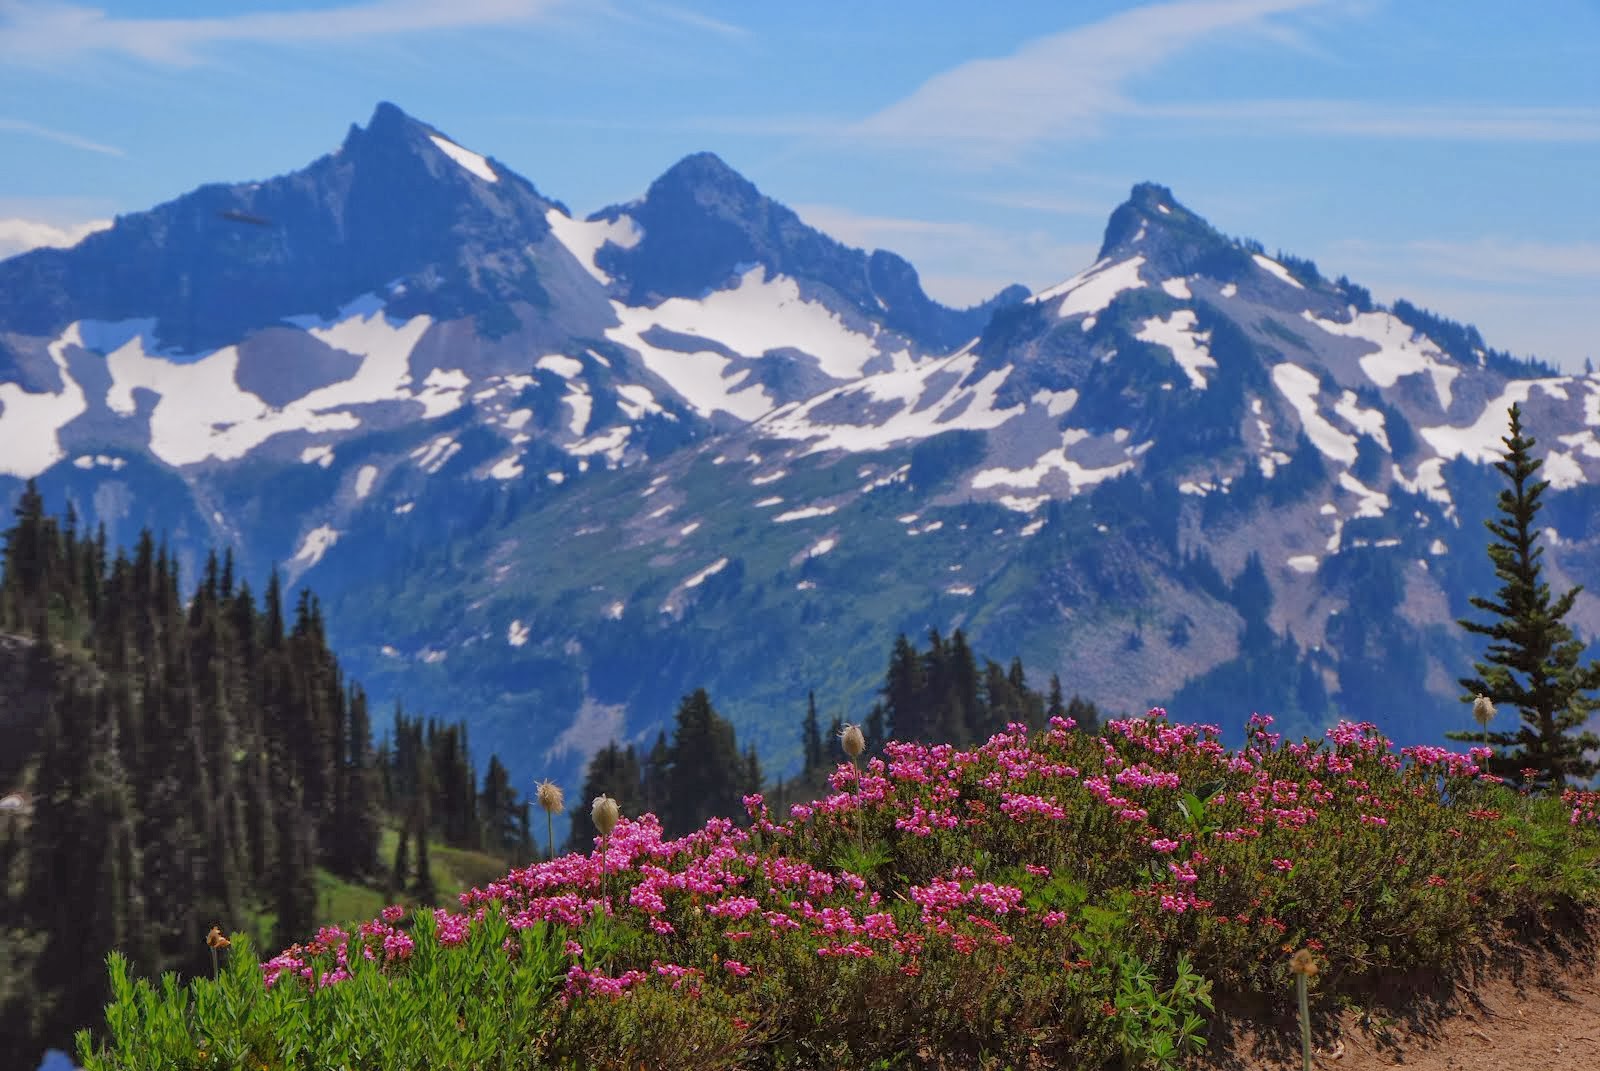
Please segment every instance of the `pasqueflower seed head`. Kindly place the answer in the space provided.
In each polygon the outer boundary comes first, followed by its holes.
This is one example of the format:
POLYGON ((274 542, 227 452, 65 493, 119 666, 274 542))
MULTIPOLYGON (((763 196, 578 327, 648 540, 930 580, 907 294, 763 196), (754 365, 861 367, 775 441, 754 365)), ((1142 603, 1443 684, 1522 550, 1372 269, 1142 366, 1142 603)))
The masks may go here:
POLYGON ((1290 969, 1292 973, 1312 977, 1318 973, 1318 967, 1309 949, 1301 948, 1291 956, 1290 969))
POLYGON ((1479 725, 1486 728, 1495 715, 1496 711, 1493 702, 1487 695, 1479 694, 1473 702, 1473 716, 1479 725))
POLYGON ((620 809, 618 803, 607 795, 603 794, 593 800, 591 814, 592 820, 596 828, 603 837, 608 837, 617 825, 620 817, 620 809))
POLYGON ((547 779, 541 781, 537 786, 537 799, 539 806, 549 814, 561 813, 564 809, 564 795, 561 788, 551 781, 547 779))
POLYGON ((854 724, 846 724, 840 732, 841 745, 845 753, 852 761, 859 757, 865 749, 865 737, 860 727, 854 724))

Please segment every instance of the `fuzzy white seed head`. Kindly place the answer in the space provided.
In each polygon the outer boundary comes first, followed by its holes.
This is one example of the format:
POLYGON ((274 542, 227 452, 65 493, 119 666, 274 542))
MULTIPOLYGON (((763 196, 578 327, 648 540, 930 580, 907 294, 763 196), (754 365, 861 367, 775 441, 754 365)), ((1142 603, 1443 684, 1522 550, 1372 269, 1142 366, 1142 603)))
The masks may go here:
POLYGON ((1486 728, 1495 715, 1496 711, 1493 702, 1488 696, 1480 694, 1475 699, 1473 705, 1473 716, 1479 725, 1486 728))
POLYGON ((564 794, 560 787, 548 779, 540 782, 537 787, 537 800, 541 808, 551 815, 561 813, 564 809, 564 794))
POLYGON ((860 727, 854 724, 846 724, 840 732, 841 745, 846 755, 853 761, 865 751, 865 737, 860 727))
POLYGON ((602 837, 608 837, 617 825, 620 817, 620 809, 617 801, 604 794, 594 799, 591 812, 592 821, 602 837))

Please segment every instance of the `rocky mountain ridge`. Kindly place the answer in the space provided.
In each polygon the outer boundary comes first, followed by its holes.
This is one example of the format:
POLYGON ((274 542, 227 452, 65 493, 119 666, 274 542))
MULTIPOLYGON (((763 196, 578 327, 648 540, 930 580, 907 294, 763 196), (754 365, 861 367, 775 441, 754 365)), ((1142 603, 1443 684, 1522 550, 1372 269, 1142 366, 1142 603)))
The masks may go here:
MULTIPOLYGON (((0 491, 31 477, 124 540, 139 523, 167 531, 191 557, 208 542, 232 543, 255 572, 274 564, 325 593, 341 654, 376 694, 471 720, 479 744, 512 759, 520 776, 571 772, 608 738, 650 739, 684 692, 703 684, 778 772, 798 756, 792 723, 809 688, 849 718, 865 713, 894 633, 964 628, 975 647, 1121 710, 1161 702, 1230 725, 1263 708, 1311 729, 1336 712, 1373 718, 1404 740, 1432 740, 1462 720, 1453 683, 1474 656, 1452 621, 1490 581, 1478 521, 1493 509, 1494 460, 1508 405, 1522 402, 1552 483, 1548 566, 1559 584, 1600 576, 1595 527, 1600 377, 1563 376, 1488 348, 1474 331, 1401 303, 1383 309, 1358 285, 1219 232, 1162 186, 1141 183, 1111 215, 1095 264, 1037 295, 1011 288, 971 310, 939 306, 894 253, 855 251, 812 229, 709 153, 686 157, 634 201, 578 219, 504 166, 385 104, 332 155, 279 180, 203 188, 64 249, 0 261, 0 491)), ((1575 615, 1585 636, 1600 633, 1600 601, 1585 593, 1575 615)))

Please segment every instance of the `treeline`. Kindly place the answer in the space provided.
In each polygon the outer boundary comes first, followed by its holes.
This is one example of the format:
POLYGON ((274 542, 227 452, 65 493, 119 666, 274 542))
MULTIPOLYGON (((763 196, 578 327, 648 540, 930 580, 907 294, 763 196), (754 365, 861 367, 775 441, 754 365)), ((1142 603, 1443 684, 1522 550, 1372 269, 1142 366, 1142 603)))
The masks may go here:
MULTIPOLYGON (((0 561, 0 630, 29 640, 8 694, 21 697, 6 714, 8 747, 0 794, 22 788, 32 804, 22 820, 0 818, 0 1052, 37 1053, 46 1043, 65 1044, 78 1026, 97 1020, 107 993, 101 963, 110 948, 122 949, 140 975, 210 970, 205 932, 272 919, 270 940, 282 947, 313 933, 318 923, 317 868, 377 886, 391 869, 379 863, 380 836, 393 815, 418 846, 426 888, 426 832, 463 846, 518 852, 526 846, 526 814, 495 759, 482 792, 475 792, 465 730, 396 715, 393 738, 374 750, 366 696, 343 673, 330 650, 318 601, 304 591, 288 609, 275 573, 260 598, 236 575, 231 556, 210 556, 191 599, 184 601, 176 557, 144 531, 131 555, 79 530, 74 515, 54 519, 31 482, 18 503, 0 561)), ((389 879, 411 889, 419 886, 407 867, 389 879)))
MULTIPOLYGON (((566 849, 588 851, 595 832, 586 812, 589 801, 603 793, 617 800, 624 815, 656 814, 667 837, 681 836, 701 827, 710 816, 744 818, 743 796, 765 790, 769 804, 780 813, 792 802, 812 799, 826 790, 827 777, 845 757, 840 745, 844 719, 835 715, 824 730, 813 691, 798 728, 802 749, 802 767, 797 777, 766 786, 755 750, 740 751, 732 724, 716 712, 703 688, 682 699, 670 739, 663 730, 647 753, 613 741, 591 758, 566 849)), ((1097 731, 1101 721, 1097 707, 1075 695, 1066 702, 1057 674, 1043 693, 1030 688, 1019 658, 1006 667, 986 658, 981 666, 959 628, 947 640, 931 629, 926 650, 919 651, 903 633, 895 642, 878 700, 861 722, 868 757, 878 754, 889 739, 968 746, 985 740, 1014 721, 1039 729, 1053 716, 1071 717, 1083 731, 1097 731)))

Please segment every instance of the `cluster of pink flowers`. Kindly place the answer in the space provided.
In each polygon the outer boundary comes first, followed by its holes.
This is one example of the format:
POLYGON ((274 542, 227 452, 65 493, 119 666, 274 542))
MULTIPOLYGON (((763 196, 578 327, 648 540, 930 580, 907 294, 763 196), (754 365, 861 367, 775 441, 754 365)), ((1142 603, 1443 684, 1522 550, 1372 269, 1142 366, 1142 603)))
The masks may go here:
MULTIPOLYGON (((915 976, 923 950, 936 945, 968 956, 983 948, 1003 950, 1071 923, 1069 912, 1028 908, 1030 892, 1053 880, 1081 877, 1063 839, 1082 826, 1126 824, 1131 852, 1081 865, 1119 868, 1137 897, 1161 917, 1210 912, 1230 924, 1259 925, 1276 937, 1288 929, 1259 898, 1241 913, 1236 888, 1241 870, 1264 887, 1302 886, 1295 856, 1318 835, 1361 837, 1363 845, 1378 842, 1400 806, 1371 787, 1391 782, 1372 765, 1393 771, 1409 766, 1410 792, 1426 793, 1436 780, 1484 779, 1485 748, 1458 755, 1441 748, 1405 748, 1398 754, 1371 723, 1340 723, 1318 743, 1283 745, 1268 715, 1251 716, 1246 749, 1228 752, 1215 725, 1174 725, 1158 707, 1143 717, 1110 721, 1094 749, 1099 769, 1080 775, 1085 749, 1070 720, 1056 717, 1041 734, 1014 723, 976 749, 891 742, 880 759, 835 769, 826 798, 790 808, 788 820, 777 822, 760 793, 743 798, 749 829, 719 818, 689 836, 667 841, 655 816, 624 817, 602 847, 513 870, 504 878, 460 895, 460 912, 433 911, 433 928, 441 948, 460 948, 492 912, 517 931, 548 923, 571 960, 561 998, 620 996, 646 982, 697 995, 708 977, 730 986, 761 972, 761 951, 774 941, 795 942, 824 960, 898 956, 898 969, 915 976), (974 866, 958 865, 883 899, 859 873, 798 857, 813 837, 835 846, 867 837, 922 853, 941 850, 939 839, 972 827, 1019 849, 1014 880, 981 880, 974 866), (626 917, 663 957, 613 976, 594 968, 577 936, 592 919, 626 917), (1212 780, 1202 822, 1190 803, 1178 810, 1185 786, 1212 780), (1355 829, 1329 828, 1323 816, 1334 806, 1360 819, 1355 829), (1206 853, 1226 854, 1233 876, 1206 853)), ((392 906, 353 935, 328 927, 306 946, 291 948, 267 964, 268 985, 289 973, 311 984, 333 984, 347 976, 351 942, 382 969, 399 969, 415 952, 402 908, 392 906)), ((1571 792, 1572 822, 1600 822, 1600 793, 1571 792)), ((1425 884, 1442 888, 1451 883, 1433 874, 1425 884)), ((1191 920, 1162 919, 1162 925, 1187 926, 1191 920)))

